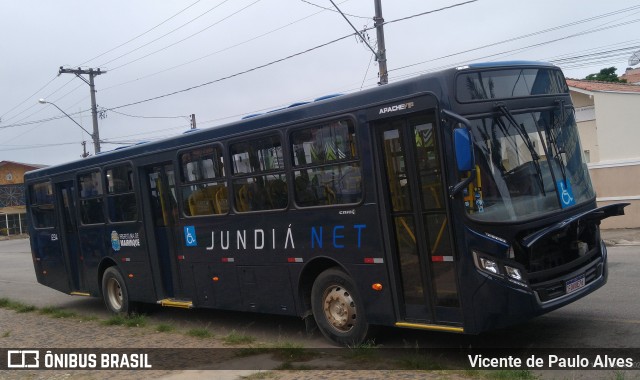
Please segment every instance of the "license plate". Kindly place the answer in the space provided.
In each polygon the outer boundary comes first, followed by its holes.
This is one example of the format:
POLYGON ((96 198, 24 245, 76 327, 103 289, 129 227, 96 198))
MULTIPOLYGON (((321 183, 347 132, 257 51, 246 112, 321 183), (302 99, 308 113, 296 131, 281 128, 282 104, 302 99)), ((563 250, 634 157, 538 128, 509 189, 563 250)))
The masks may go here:
POLYGON ((584 273, 583 275, 577 277, 570 280, 566 281, 565 286, 566 284, 566 294, 569 294, 574 292, 582 288, 586 285, 585 277, 584 273))

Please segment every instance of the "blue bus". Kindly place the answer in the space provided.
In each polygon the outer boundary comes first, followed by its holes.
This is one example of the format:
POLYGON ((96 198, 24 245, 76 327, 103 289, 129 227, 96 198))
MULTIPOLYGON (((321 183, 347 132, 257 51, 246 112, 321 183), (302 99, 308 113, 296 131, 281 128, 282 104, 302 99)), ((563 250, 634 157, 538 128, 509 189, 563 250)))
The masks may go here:
POLYGON ((583 154, 568 86, 559 67, 535 62, 504 62, 458 67, 351 94, 325 97, 217 127, 103 153, 85 159, 34 171, 26 175, 30 241, 38 282, 68 294, 101 297, 110 311, 127 314, 146 302, 172 307, 205 308, 298 316, 315 322, 322 333, 335 344, 350 345, 365 341, 377 325, 474 334, 524 321, 577 300, 604 285, 607 280, 607 252, 598 232, 601 219, 624 214, 625 203, 598 207, 583 154))

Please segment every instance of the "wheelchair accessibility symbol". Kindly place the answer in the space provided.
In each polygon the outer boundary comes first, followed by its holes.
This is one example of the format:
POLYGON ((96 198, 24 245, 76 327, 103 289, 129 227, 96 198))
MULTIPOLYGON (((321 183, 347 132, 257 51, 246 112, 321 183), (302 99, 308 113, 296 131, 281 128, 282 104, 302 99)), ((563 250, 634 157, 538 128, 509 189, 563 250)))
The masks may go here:
POLYGON ((562 208, 566 208, 575 204, 575 201, 569 179, 567 177, 566 181, 561 180, 557 182, 557 189, 560 197, 562 208))
POLYGON ((184 229, 184 233, 186 246, 190 247, 197 246, 197 243, 195 231, 195 227, 193 226, 185 226, 184 229))

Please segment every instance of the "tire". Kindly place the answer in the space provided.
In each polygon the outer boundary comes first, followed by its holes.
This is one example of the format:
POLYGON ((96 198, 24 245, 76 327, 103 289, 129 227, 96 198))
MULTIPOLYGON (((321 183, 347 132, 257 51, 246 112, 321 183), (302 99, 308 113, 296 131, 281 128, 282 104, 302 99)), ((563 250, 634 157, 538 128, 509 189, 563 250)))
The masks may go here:
POLYGON ((319 329, 326 338, 337 345, 353 347, 363 343, 367 338, 371 330, 370 326, 367 322, 362 302, 357 292, 355 284, 349 276, 339 269, 331 268, 321 273, 313 283, 311 294, 312 311, 319 329))
POLYGON ((106 269, 102 278, 102 294, 106 307, 111 311, 115 313, 129 314, 132 310, 132 306, 130 301, 126 284, 123 277, 117 267, 113 266, 106 269))

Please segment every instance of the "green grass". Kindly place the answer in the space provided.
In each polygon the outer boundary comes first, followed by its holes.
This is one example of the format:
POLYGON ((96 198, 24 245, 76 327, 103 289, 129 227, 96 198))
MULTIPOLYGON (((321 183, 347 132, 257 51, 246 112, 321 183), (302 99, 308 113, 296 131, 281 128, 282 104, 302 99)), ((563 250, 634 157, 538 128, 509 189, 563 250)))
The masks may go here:
POLYGON ((256 338, 252 336, 236 332, 235 330, 232 330, 227 336, 223 338, 223 343, 227 345, 235 345, 250 344, 255 342, 256 338))
POLYGON ((194 328, 187 331, 187 335, 194 337, 201 338, 209 338, 213 336, 211 332, 206 328, 194 328))
POLYGON ((72 318, 77 316, 77 314, 73 312, 62 309, 58 307, 49 306, 47 307, 41 308, 39 311, 40 314, 47 315, 54 318, 72 318))
POLYGON ((171 325, 165 324, 160 324, 155 327, 155 331, 158 332, 171 332, 175 330, 175 327, 171 325))
POLYGON ((300 344, 289 342, 278 342, 272 346, 273 356, 278 359, 286 362, 297 361, 304 361, 312 359, 315 355, 311 352, 305 350, 303 346, 300 344))
POLYGON ((377 360, 377 354, 376 349, 377 347, 374 340, 370 340, 353 346, 349 346, 345 356, 350 359, 353 359, 359 361, 377 360))
POLYGON ((15 310, 18 313, 28 313, 34 311, 38 309, 34 306, 32 305, 25 305, 23 304, 16 307, 15 310))
POLYGON ((23 303, 11 300, 7 298, 0 298, 0 307, 10 309, 15 311, 19 313, 26 313, 34 311, 38 309, 32 305, 27 305, 23 303))
POLYGON ((5 298, 0 298, 0 308, 8 308, 11 301, 9 299, 5 298))

